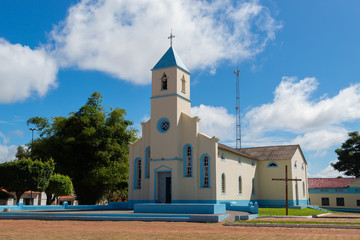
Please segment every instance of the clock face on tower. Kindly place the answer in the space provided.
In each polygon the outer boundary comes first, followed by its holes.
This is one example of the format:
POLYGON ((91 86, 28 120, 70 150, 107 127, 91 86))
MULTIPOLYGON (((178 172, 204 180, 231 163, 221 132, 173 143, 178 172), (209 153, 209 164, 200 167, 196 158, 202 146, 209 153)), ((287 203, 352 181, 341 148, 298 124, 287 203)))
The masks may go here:
POLYGON ((162 118, 158 121, 157 126, 157 128, 159 132, 163 133, 167 132, 170 128, 170 121, 166 118, 162 118))

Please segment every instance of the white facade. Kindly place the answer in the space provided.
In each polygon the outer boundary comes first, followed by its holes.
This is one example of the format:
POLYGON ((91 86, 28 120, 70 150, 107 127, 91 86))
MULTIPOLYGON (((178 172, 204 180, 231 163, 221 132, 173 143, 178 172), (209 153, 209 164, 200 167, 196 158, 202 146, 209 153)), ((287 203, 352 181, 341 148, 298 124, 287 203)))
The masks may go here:
POLYGON ((191 116, 190 83, 190 73, 171 46, 152 70, 151 119, 142 124, 142 138, 135 143, 129 145, 129 191, 128 196, 130 204, 155 202, 162 203, 229 203, 246 206, 250 201, 256 201, 261 205, 276 206, 285 205, 285 183, 272 181, 272 178, 285 178, 285 165, 288 165, 288 178, 301 179, 301 181, 289 183, 289 205, 300 205, 308 203, 307 180, 307 164, 299 145, 266 147, 260 148, 249 148, 237 150, 219 143, 219 139, 215 137, 210 137, 199 132, 200 118, 191 116))

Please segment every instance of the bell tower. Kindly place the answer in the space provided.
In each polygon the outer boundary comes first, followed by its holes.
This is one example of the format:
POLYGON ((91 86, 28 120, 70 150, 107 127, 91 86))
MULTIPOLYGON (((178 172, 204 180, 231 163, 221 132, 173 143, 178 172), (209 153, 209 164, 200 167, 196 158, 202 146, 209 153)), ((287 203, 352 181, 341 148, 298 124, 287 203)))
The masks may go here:
MULTIPOLYGON (((156 159, 163 160, 180 158, 179 141, 180 141, 181 133, 180 119, 182 113, 189 115, 191 115, 190 85, 190 73, 171 45, 170 47, 153 68, 152 71, 152 86, 151 109, 151 155, 152 159, 156 159)), ((171 33, 170 38, 172 46, 172 38, 174 37, 171 33)))

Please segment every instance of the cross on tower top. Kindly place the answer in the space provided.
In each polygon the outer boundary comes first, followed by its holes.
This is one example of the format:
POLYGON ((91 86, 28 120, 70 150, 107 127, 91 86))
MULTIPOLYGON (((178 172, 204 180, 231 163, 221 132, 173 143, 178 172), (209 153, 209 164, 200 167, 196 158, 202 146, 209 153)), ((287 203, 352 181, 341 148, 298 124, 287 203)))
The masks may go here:
POLYGON ((170 45, 172 48, 172 38, 175 38, 175 35, 172 34, 172 30, 171 28, 171 32, 169 37, 167 38, 170 39, 170 45))

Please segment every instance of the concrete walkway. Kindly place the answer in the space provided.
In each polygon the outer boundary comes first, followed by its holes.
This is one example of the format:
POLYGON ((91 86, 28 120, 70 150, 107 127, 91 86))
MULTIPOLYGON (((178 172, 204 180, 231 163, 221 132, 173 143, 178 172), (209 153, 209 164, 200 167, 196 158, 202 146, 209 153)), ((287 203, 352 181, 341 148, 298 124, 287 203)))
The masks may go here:
POLYGON ((177 214, 163 213, 159 214, 153 213, 134 213, 133 211, 123 210, 72 210, 65 209, 61 210, 34 210, 22 211, 0 212, 0 219, 27 219, 50 220, 67 220, 90 221, 160 221, 183 222, 209 222, 234 221, 236 215, 247 215, 250 213, 244 212, 238 212, 230 211, 220 214, 177 214))

